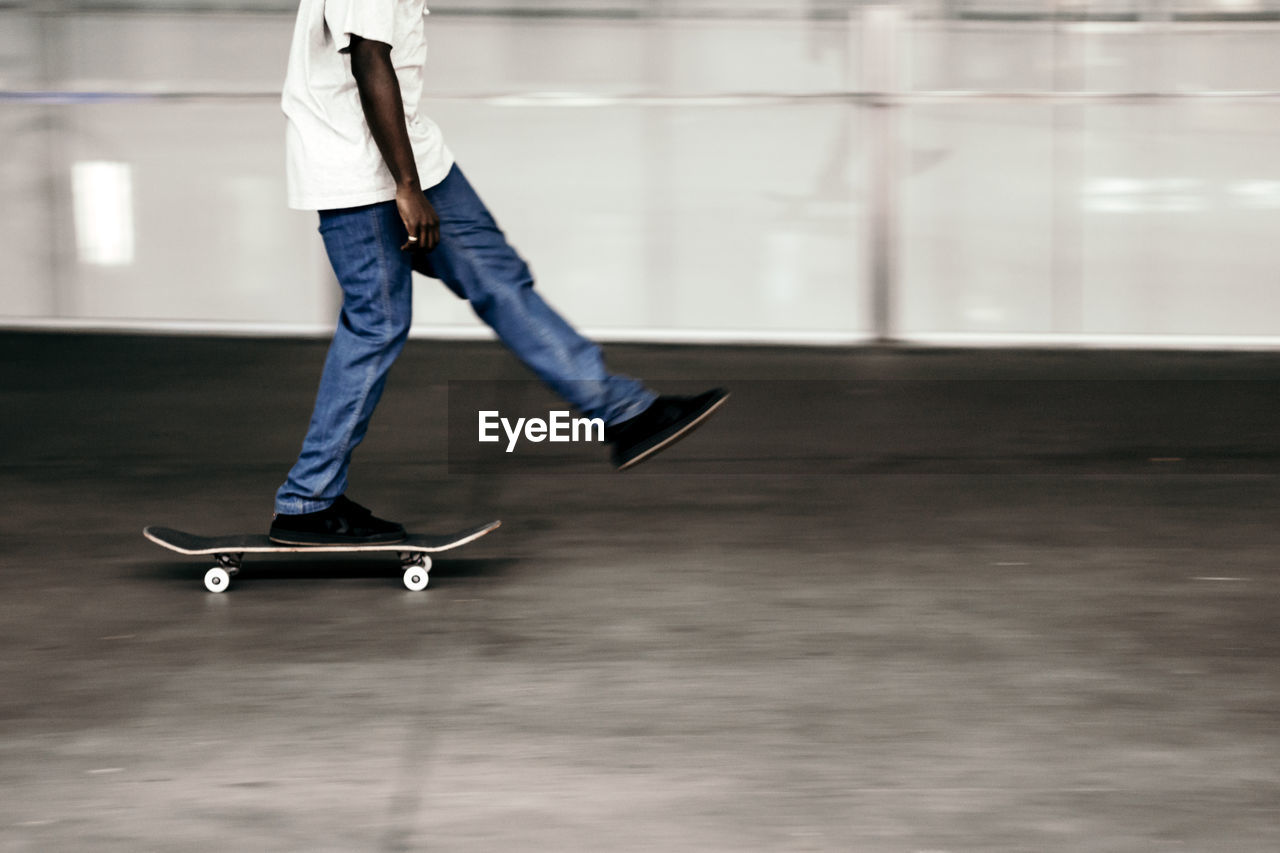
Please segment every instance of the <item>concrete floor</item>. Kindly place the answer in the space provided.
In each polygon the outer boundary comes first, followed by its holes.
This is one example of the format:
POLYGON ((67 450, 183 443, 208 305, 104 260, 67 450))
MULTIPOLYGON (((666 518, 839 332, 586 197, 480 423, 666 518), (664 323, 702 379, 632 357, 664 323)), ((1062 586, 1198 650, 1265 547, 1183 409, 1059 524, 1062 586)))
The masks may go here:
POLYGON ((480 477, 448 465, 445 381, 523 377, 495 345, 411 342, 355 466, 353 496, 413 526, 440 529, 500 516, 502 530, 438 562, 427 593, 404 591, 393 559, 252 561, 229 593, 211 596, 199 584, 205 563, 157 550, 139 532, 155 522, 214 533, 264 529, 272 492, 297 449, 322 357, 323 342, 0 334, 0 490, 5 496, 0 574, 0 851, 567 851, 1274 851, 1280 848, 1280 642, 1278 356, 614 347, 613 366, 651 379, 714 379, 733 388, 731 404, 695 437, 630 474, 609 473, 593 447, 487 463, 480 477))

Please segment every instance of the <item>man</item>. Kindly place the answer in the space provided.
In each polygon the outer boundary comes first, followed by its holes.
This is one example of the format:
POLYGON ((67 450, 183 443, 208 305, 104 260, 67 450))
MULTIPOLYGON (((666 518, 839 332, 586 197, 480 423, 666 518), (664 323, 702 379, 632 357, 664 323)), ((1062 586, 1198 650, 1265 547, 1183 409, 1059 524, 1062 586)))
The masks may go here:
POLYGON ((580 335, 534 292, 532 276, 456 165, 435 123, 419 113, 426 56, 424 0, 301 0, 282 99, 287 121, 287 176, 291 208, 319 210, 320 232, 343 294, 343 304, 301 455, 277 493, 270 538, 283 544, 396 542, 406 535, 402 525, 379 518, 345 496, 350 455, 363 438, 391 366, 405 344, 411 320, 411 270, 445 281, 537 376, 584 415, 603 419, 615 466, 626 469, 676 441, 708 417, 728 396, 719 388, 694 397, 661 397, 633 378, 608 373, 598 347, 580 335))

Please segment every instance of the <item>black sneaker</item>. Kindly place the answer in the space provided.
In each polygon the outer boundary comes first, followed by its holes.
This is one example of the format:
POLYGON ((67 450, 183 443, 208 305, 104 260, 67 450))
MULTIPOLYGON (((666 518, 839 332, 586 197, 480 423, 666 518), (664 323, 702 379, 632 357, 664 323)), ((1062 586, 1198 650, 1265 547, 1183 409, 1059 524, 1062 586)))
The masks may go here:
POLYGON ((612 461, 619 471, 630 468, 682 438, 699 425, 727 400, 729 393, 723 389, 717 388, 692 397, 660 396, 642 414, 605 429, 605 437, 612 445, 612 461))
POLYGON ((269 531, 269 538, 275 543, 289 545, 373 544, 399 542, 407 536, 403 525, 374 517, 372 512, 341 495, 328 509, 302 514, 276 514, 269 531))

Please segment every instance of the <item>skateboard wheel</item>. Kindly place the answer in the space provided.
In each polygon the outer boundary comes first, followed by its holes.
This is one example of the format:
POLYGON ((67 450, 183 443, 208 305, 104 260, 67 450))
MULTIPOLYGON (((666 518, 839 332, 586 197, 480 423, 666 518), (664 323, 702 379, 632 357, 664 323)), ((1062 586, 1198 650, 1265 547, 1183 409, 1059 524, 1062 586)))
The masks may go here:
POLYGON ((216 593, 224 592, 229 586, 230 578, 228 571, 220 566, 209 569, 205 574, 204 580, 205 587, 209 592, 216 593))
POLYGON ((420 591, 426 588, 429 582, 429 563, 425 566, 413 565, 406 568, 403 577, 403 583, 408 590, 415 591, 420 591))

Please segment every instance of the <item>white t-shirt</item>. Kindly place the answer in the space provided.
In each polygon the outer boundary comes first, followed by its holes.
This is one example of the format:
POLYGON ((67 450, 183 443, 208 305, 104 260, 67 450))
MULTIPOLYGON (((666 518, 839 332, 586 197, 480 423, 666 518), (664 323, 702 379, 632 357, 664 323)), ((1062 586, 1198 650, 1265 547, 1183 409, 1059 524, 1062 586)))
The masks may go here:
POLYGON ((294 209, 319 210, 358 206, 394 199, 396 187, 365 119, 348 52, 353 35, 391 45, 391 59, 399 81, 406 117, 406 124, 423 189, 434 186, 444 179, 454 162, 437 125, 419 112, 427 50, 424 16, 428 13, 424 0, 301 0, 282 97, 282 106, 287 119, 286 135, 288 204, 294 209))

